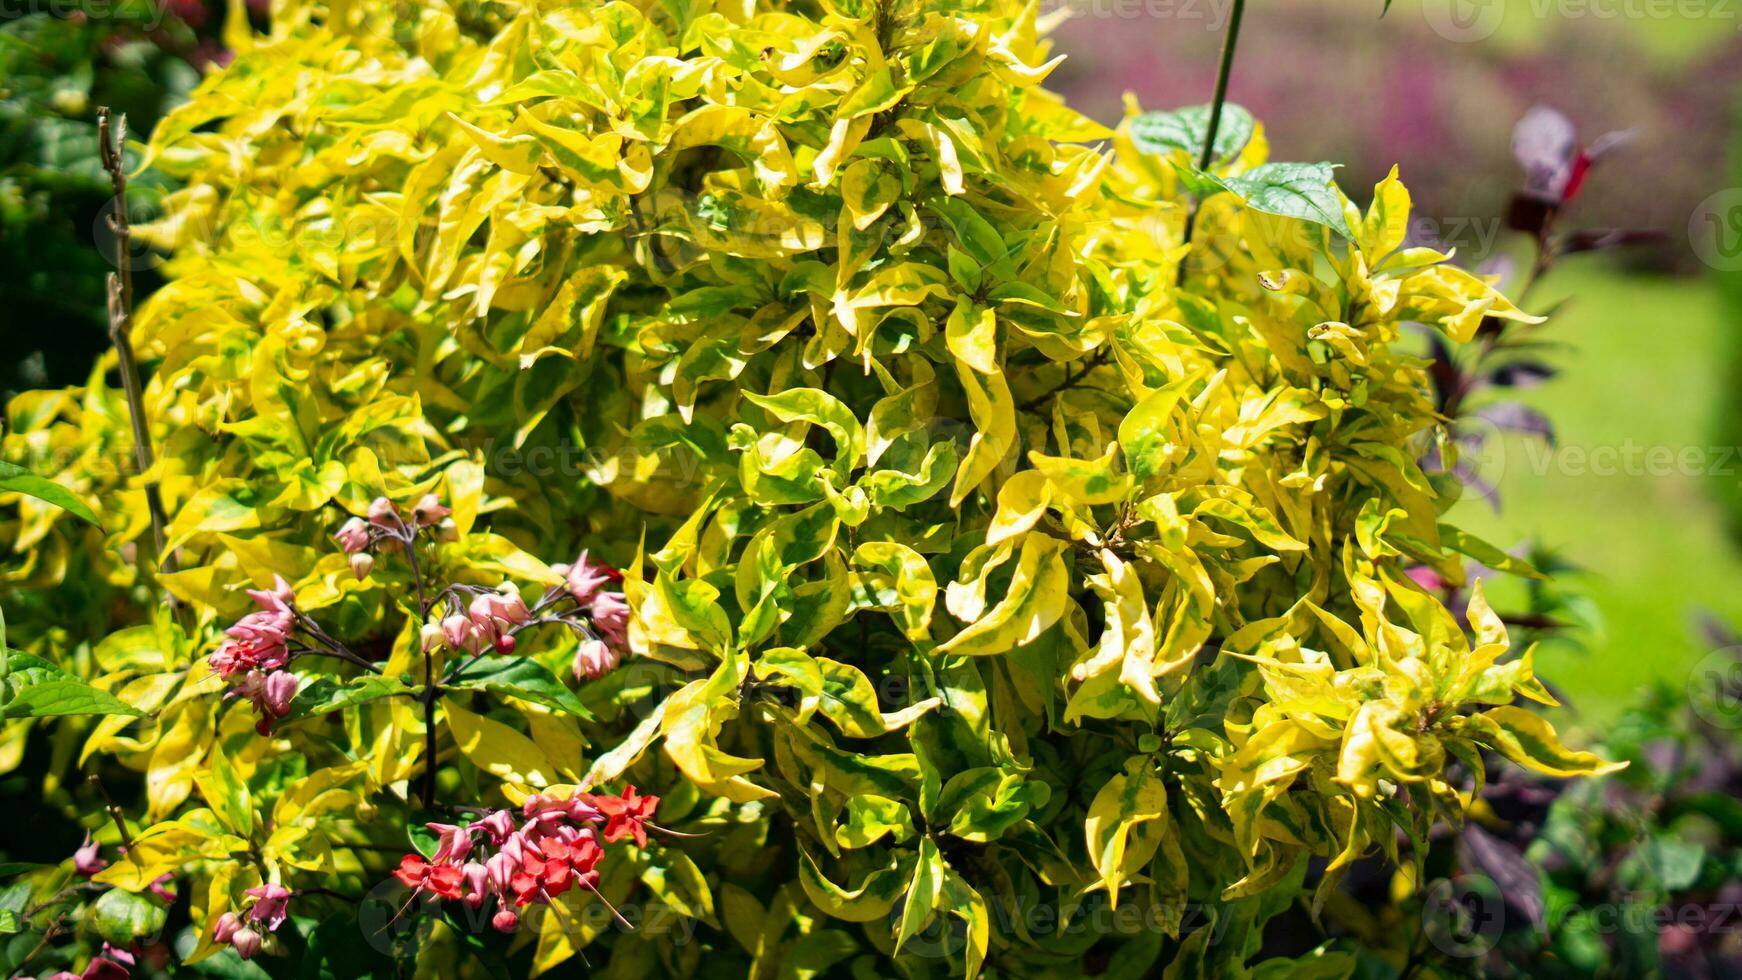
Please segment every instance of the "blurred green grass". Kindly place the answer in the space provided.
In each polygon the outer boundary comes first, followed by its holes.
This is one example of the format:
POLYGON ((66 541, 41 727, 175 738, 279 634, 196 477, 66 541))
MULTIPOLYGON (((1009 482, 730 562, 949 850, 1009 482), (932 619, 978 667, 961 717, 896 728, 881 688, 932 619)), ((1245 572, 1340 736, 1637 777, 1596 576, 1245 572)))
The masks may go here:
POLYGON ((1442 20, 1451 14, 1461 23, 1481 23, 1490 8, 1502 11, 1499 23, 1479 44, 1525 52, 1537 51, 1550 42, 1555 28, 1571 23, 1593 20, 1626 35, 1661 66, 1671 66, 1742 37, 1742 8, 1733 3, 1669 4, 1619 0, 1573 0, 1563 3, 1480 0, 1463 7, 1464 0, 1393 0, 1386 18, 1425 18, 1430 12, 1442 20))
MULTIPOLYGON (((1660 680, 1681 688, 1707 649, 1693 627, 1696 611, 1710 611, 1732 625, 1742 625, 1742 554, 1730 534, 1716 496, 1742 483, 1742 457, 1722 445, 1717 424, 1734 350, 1717 285, 1712 280, 1628 275, 1605 263, 1589 262, 1556 269, 1528 304, 1539 311, 1564 298, 1567 304, 1547 329, 1547 336, 1569 346, 1553 358, 1564 373, 1520 398, 1547 414, 1557 428, 1558 448, 1552 451, 1510 436, 1492 461, 1500 470, 1498 513, 1481 499, 1464 499, 1455 506, 1452 519, 1506 548, 1533 537, 1585 568, 1572 582, 1596 605, 1602 628, 1581 633, 1582 644, 1547 642, 1538 653, 1538 671, 1567 696, 1570 710, 1586 727, 1605 723, 1647 683, 1660 680), (1696 465, 1651 466, 1653 447, 1665 447, 1696 465), (1599 473, 1592 454, 1601 449, 1617 458, 1611 473, 1599 473)), ((1497 594, 1517 609, 1522 592, 1510 586, 1497 594)))

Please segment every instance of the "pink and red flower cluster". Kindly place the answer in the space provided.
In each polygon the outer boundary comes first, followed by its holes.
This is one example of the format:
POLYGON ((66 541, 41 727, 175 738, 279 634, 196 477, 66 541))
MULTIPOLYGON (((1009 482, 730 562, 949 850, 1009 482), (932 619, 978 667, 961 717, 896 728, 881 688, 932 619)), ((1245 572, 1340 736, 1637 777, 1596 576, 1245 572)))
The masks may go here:
POLYGON ((60 971, 52 976, 50 980, 127 980, 131 975, 131 970, 136 964, 135 951, 118 948, 105 941, 99 954, 91 959, 81 974, 75 974, 68 971, 60 971))
POLYGON ((369 551, 377 546, 390 550, 408 542, 420 531, 433 528, 438 537, 447 538, 454 530, 454 523, 449 517, 451 511, 433 494, 426 494, 413 506, 411 520, 407 520, 392 501, 384 496, 376 497, 369 506, 366 518, 352 516, 333 536, 345 553, 350 556, 350 565, 355 576, 360 580, 367 577, 373 569, 374 557, 369 551))
POLYGON ((272 671, 284 667, 289 661, 288 641, 295 625, 294 592, 282 576, 276 576, 272 590, 251 590, 247 593, 262 608, 245 616, 225 632, 229 638, 210 658, 211 667, 226 679, 245 671, 272 671))
POLYGON ((436 624, 426 627, 423 640, 426 651, 440 644, 478 656, 487 650, 510 654, 516 647, 515 630, 531 621, 532 615, 516 586, 505 581, 497 590, 479 590, 462 611, 456 601, 455 610, 436 624))
POLYGON ((580 644, 572 665, 576 679, 596 680, 618 666, 627 647, 627 631, 630 611, 622 591, 608 591, 608 587, 622 581, 622 573, 611 566, 592 560, 584 550, 574 564, 553 566, 553 570, 564 577, 566 589, 586 615, 591 627, 590 633, 580 644))
POLYGON ((228 681, 241 673, 241 679, 226 693, 225 698, 244 697, 250 701, 259 717, 255 728, 261 735, 268 734, 274 721, 287 715, 298 686, 297 677, 283 669, 290 660, 290 638, 296 624, 293 589, 281 576, 276 576, 272 590, 250 590, 249 594, 261 608, 245 616, 225 632, 229 639, 207 659, 213 670, 228 681))
POLYGON ((269 883, 246 890, 245 894, 257 900, 240 916, 231 910, 223 913, 213 925, 213 938, 217 943, 231 945, 242 959, 250 959, 259 951, 264 939, 262 932, 273 932, 288 919, 288 903, 293 894, 279 884, 269 883))
POLYGON ((538 795, 526 799, 518 823, 512 810, 497 810, 464 826, 434 823, 426 825, 438 835, 436 850, 429 859, 417 854, 406 855, 393 876, 415 892, 428 892, 444 899, 461 900, 476 909, 493 896, 500 906, 491 922, 499 931, 510 932, 519 924, 517 909, 533 903, 548 903, 574 887, 596 891, 599 879, 598 866, 605 856, 603 844, 631 837, 645 847, 646 827, 657 807, 658 797, 639 795, 631 785, 619 796, 576 793, 567 799, 538 795))

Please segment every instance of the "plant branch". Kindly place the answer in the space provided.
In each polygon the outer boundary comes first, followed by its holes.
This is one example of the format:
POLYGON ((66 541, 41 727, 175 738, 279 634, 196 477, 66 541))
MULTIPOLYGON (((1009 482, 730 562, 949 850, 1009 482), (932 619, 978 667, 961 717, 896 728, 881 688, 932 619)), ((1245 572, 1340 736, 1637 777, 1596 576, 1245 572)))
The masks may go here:
MULTIPOLYGON (((133 294, 130 260, 131 233, 127 217, 126 196, 127 180, 123 152, 126 136, 125 116, 113 119, 108 107, 98 109, 100 157, 113 189, 113 208, 107 220, 115 238, 115 270, 107 279, 109 333, 116 353, 133 432, 136 464, 143 479, 159 571, 175 571, 175 559, 166 548, 166 516, 157 482, 147 476, 154 467, 154 455, 144 408, 142 385, 131 341, 133 294)), ((174 610, 178 601, 170 594, 166 601, 174 610)))
POLYGON ((1062 380, 1059 384, 1024 401, 1016 406, 1019 411, 1031 410, 1058 393, 1074 386, 1091 372, 1105 363, 1111 346, 1103 348, 1093 355, 1085 359, 1062 380))
MULTIPOLYGON (((424 709, 426 770, 421 788, 422 805, 426 809, 433 807, 436 785, 438 748, 435 722, 436 704, 440 691, 435 674, 434 658, 430 650, 426 648, 421 651, 425 670, 424 689, 421 696, 424 709)), ((416 589, 419 627, 421 637, 421 628, 428 623, 431 604, 427 596, 425 582, 416 552, 417 536, 416 530, 395 514, 401 530, 409 567, 416 589)))
MULTIPOLYGON (((1197 164, 1198 171, 1208 171, 1214 160, 1214 146, 1225 104, 1232 63, 1235 52, 1245 4, 1243 0, 1233 0, 1230 17, 1221 52, 1211 110, 1197 164)), ((1187 213, 1181 243, 1188 244, 1192 241, 1198 207, 1195 203, 1187 213)), ((1186 258, 1182 257, 1176 282, 1183 282, 1186 258)))
POLYGON ((104 799, 106 809, 118 829, 121 845, 128 850, 132 850, 132 839, 125 822, 123 813, 110 796, 101 780, 96 774, 92 773, 88 777, 87 782, 96 787, 104 799))

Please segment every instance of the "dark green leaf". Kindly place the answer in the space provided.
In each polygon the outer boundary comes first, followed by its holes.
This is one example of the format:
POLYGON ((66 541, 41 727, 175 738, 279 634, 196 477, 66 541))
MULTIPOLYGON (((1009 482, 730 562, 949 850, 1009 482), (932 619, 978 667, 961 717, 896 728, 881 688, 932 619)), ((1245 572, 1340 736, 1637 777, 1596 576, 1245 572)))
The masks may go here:
MULTIPOLYGON (((1212 106, 1205 104, 1168 111, 1149 112, 1137 117, 1131 124, 1131 133, 1136 146, 1142 151, 1164 155, 1174 150, 1184 150, 1194 162, 1202 152, 1212 106)), ((1252 137, 1255 126, 1253 117, 1247 110, 1237 104, 1225 103, 1215 136, 1212 163, 1222 162, 1236 155, 1243 150, 1252 137)))
POLYGON ((1333 166, 1327 163, 1273 163, 1260 166, 1240 176, 1226 179, 1226 187, 1242 197, 1249 208, 1263 212, 1324 225, 1345 238, 1351 237, 1343 214, 1341 201, 1333 185, 1333 166))
POLYGON ((105 892, 97 899, 92 908, 91 919, 94 928, 101 937, 116 946, 125 948, 136 941, 148 943, 154 940, 163 928, 166 918, 166 909, 148 896, 116 888, 105 892))
POLYGON ((522 656, 482 656, 465 665, 452 679, 447 686, 454 689, 479 691, 512 696, 544 705, 582 719, 591 719, 592 715, 575 695, 544 667, 536 661, 522 656))
POLYGON ((396 679, 372 675, 346 680, 339 680, 324 676, 315 678, 304 683, 293 698, 286 720, 293 720, 322 714, 385 697, 412 693, 413 689, 396 679))
POLYGON ((0 703, 0 718, 18 718, 94 714, 111 715, 138 715, 142 713, 111 695, 65 673, 51 663, 36 656, 0 649, 0 657, 6 661, 6 669, 0 673, 3 680, 4 701, 0 703))
POLYGON ((67 511, 95 526, 101 527, 98 517, 90 507, 65 487, 46 478, 35 474, 13 463, 0 461, 0 492, 12 492, 21 493, 38 499, 67 511))

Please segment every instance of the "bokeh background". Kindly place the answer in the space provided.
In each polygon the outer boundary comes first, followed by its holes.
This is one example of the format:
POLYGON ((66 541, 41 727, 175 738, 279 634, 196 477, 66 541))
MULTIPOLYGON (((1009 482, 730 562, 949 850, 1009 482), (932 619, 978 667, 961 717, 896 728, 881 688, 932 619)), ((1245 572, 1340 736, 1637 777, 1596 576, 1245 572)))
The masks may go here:
MULTIPOLYGON (((1555 424, 1554 449, 1510 436, 1482 462, 1497 499, 1461 501, 1457 518, 1499 545, 1548 547, 1582 570, 1569 575, 1571 628, 1539 654, 1542 673, 1558 682, 1578 723, 1597 728, 1650 680, 1684 683, 1712 645, 1691 625, 1702 612, 1742 626, 1742 397, 1742 139, 1742 2, 1723 0, 1396 0, 1381 18, 1382 0, 1250 0, 1230 92, 1266 124, 1274 158, 1340 162, 1340 184, 1359 201, 1394 162, 1415 197, 1418 237, 1457 246, 1462 262, 1499 268, 1524 245, 1503 227, 1507 200, 1523 177, 1509 150, 1513 123, 1535 104, 1551 105, 1574 120, 1584 141, 1621 129, 1631 141, 1601 161, 1565 222, 1578 226, 1663 230, 1662 245, 1570 257, 1530 297, 1536 311, 1558 307, 1544 358, 1562 373, 1522 395, 1555 424)), ((95 157, 95 106, 115 105, 141 134, 214 66, 226 62, 223 4, 188 0, 20 0, 0 6, 0 389, 80 383, 104 345, 100 216, 108 193, 95 157)), ((1045 0, 1046 15, 1069 14, 1055 34, 1068 59, 1048 83, 1102 122, 1117 121, 1127 92, 1148 110, 1207 102, 1231 0, 1045 0)), ((148 173, 133 183, 131 206, 146 217, 163 183, 148 173)), ((263 25, 267 4, 250 0, 246 15, 263 25)))
MULTIPOLYGON (((1539 671, 1556 683, 1576 724, 1599 729, 1652 680, 1686 685, 1714 643, 1694 624, 1703 614, 1742 625, 1742 552, 1737 547, 1742 479, 1742 194, 1742 139, 1742 4, 1717 0, 1396 0, 1381 18, 1382 0, 1250 0, 1243 23, 1229 93, 1265 124, 1273 158, 1339 162, 1339 184, 1359 202, 1394 163, 1414 196, 1416 233, 1458 247, 1461 262, 1500 270, 1528 255, 1528 241, 1504 228, 1507 202, 1524 177, 1511 152, 1512 125, 1534 105, 1550 105, 1573 120, 1584 143, 1623 129, 1631 139, 1599 161, 1563 222, 1569 226, 1661 230, 1661 243, 1563 259, 1529 296, 1533 313, 1559 308, 1544 335, 1558 344, 1542 356, 1561 373, 1520 396, 1554 423, 1554 447, 1511 435, 1483 454, 1480 470, 1498 485, 1494 498, 1461 500, 1455 519, 1504 548, 1545 546, 1582 570, 1566 576, 1575 627, 1539 651, 1539 671)), ((1075 105, 1107 123, 1120 118, 1127 92, 1145 110, 1208 102, 1231 0, 1062 0, 1050 9, 1071 13, 1054 35, 1068 58, 1051 80, 1075 105)))

